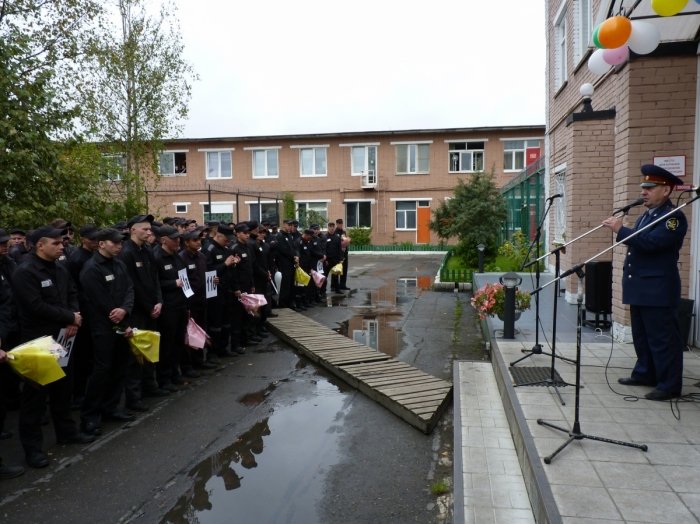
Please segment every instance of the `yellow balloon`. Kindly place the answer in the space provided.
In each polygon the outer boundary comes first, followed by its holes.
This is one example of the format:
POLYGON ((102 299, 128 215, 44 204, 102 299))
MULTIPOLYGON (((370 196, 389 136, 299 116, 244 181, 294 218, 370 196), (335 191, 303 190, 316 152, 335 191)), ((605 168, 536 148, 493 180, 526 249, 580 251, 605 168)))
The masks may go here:
POLYGON ((651 0, 651 7, 658 15, 663 16, 673 16, 682 11, 688 2, 688 0, 651 0))

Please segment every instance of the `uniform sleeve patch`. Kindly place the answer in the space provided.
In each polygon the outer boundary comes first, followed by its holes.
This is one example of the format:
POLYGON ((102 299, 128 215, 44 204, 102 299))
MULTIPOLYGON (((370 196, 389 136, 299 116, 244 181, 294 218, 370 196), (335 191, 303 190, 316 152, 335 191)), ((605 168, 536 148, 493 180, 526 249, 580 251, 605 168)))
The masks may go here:
POLYGON ((678 228, 679 224, 679 222, 677 218, 669 218, 666 222, 666 228, 670 231, 674 231, 678 228))

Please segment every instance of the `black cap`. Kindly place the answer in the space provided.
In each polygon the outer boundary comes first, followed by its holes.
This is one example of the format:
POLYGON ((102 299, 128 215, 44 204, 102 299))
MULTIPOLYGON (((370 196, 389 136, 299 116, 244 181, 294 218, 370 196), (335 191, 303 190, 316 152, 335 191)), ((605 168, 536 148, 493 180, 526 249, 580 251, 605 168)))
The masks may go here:
POLYGON ((4 229, 0 229, 0 244, 2 244, 7 242, 10 240, 10 236, 8 235, 4 229))
POLYGON ((116 223, 111 227, 114 229, 121 230, 128 229, 127 222, 122 220, 116 223))
POLYGON ((259 223, 255 220, 251 220, 246 223, 249 229, 256 229, 259 227, 259 223))
POLYGON ((205 222, 206 226, 212 227, 215 226, 217 226, 221 223, 218 221, 207 221, 205 222))
POLYGON ((95 225, 91 224, 86 224, 81 227, 79 232, 80 237, 86 238, 90 240, 95 240, 95 236, 99 229, 95 225))
POLYGON ((159 237, 167 237, 172 239, 179 238, 181 235, 177 228, 169 225, 163 225, 163 226, 154 230, 154 233, 159 237))
POLYGON ((297 220, 293 220, 292 222, 291 220, 291 225, 293 225, 297 227, 299 226, 299 222, 297 220))
POLYGON ((112 228, 101 228, 95 235, 95 240, 99 241, 103 241, 122 242, 124 239, 124 233, 118 229, 112 228))
POLYGON ((49 225, 47 225, 38 228, 32 231, 28 237, 29 241, 35 244, 42 238, 61 238, 67 234, 67 228, 59 229, 49 225))
POLYGON ((134 216, 130 219, 129 220, 126 225, 130 229, 134 224, 139 223, 145 222, 152 223, 154 219, 153 215, 136 215, 138 216, 134 216))
POLYGON ((236 233, 242 232, 246 233, 250 231, 249 226, 245 223, 240 223, 236 225, 234 229, 236 233))
POLYGON ((311 229, 305 229, 303 233, 303 234, 311 236, 314 236, 314 231, 311 229))
POLYGON ((201 239, 201 231, 196 229, 195 230, 184 232, 186 233, 181 234, 181 237, 185 240, 190 240, 201 239))
POLYGON ((311 224, 309 227, 309 229, 314 230, 320 230, 320 225, 316 224, 311 224))
POLYGON ((218 232, 222 234, 227 237, 228 240, 233 240, 235 237, 233 230, 227 226, 226 226, 222 224, 218 227, 218 232))
POLYGON ((10 235, 14 235, 18 234, 21 235, 26 236, 26 231, 20 228, 14 228, 10 230, 10 235))
POLYGON ((153 228, 160 227, 162 227, 164 224, 162 222, 154 220, 151 224, 153 228))
POLYGON ((641 171, 644 176, 640 187, 654 187, 658 185, 664 185, 672 187, 679 185, 684 185, 682 180, 665 169, 653 164, 646 164, 641 167, 641 171))
POLYGON ((294 221, 290 219, 286 219, 285 221, 284 219, 284 224, 291 225, 295 222, 294 221))

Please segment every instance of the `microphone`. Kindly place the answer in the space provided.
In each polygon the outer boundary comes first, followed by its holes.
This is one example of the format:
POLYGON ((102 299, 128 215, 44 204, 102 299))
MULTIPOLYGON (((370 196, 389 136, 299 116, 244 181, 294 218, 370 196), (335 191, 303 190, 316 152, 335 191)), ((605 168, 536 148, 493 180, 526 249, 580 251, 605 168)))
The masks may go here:
POLYGON ((631 203, 625 206, 614 211, 613 214, 617 214, 621 212, 626 213, 633 207, 640 205, 644 203, 644 199, 642 198, 638 198, 638 199, 631 203))
POLYGON ((563 196, 562 194, 556 194, 554 195, 549 197, 545 200, 552 201, 557 198, 559 198, 563 196))

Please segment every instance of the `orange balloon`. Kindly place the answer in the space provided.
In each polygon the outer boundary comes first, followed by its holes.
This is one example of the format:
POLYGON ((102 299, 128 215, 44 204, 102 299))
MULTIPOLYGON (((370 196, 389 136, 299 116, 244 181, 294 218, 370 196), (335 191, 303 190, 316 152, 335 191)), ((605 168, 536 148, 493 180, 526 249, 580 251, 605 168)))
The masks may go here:
POLYGON ((631 21, 627 17, 621 16, 615 16, 606 20, 599 26, 598 39, 601 45, 605 48, 610 49, 622 47, 630 37, 632 29, 631 21))

